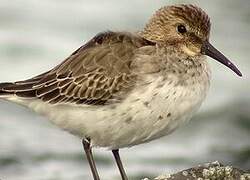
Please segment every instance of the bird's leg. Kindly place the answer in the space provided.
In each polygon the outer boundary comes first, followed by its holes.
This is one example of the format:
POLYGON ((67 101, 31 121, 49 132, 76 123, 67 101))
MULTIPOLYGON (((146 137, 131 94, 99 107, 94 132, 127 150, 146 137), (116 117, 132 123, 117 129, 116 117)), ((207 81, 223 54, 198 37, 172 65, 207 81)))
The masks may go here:
POLYGON ((94 180, 100 180, 97 170, 93 157, 92 152, 90 145, 90 139, 83 139, 82 142, 86 155, 88 161, 92 172, 92 174, 94 178, 94 180))
POLYGON ((119 153, 119 149, 115 149, 117 150, 112 150, 112 152, 114 156, 118 167, 122 178, 122 180, 128 180, 128 179, 122 164, 119 153))

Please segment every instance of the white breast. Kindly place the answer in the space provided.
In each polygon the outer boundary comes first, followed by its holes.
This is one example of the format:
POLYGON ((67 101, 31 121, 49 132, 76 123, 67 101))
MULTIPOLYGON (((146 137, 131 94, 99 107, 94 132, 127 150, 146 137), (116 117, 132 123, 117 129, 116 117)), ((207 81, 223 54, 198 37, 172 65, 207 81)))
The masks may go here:
POLYGON ((83 105, 79 106, 67 104, 61 105, 51 105, 40 100, 27 100, 14 97, 10 97, 7 99, 27 106, 35 111, 48 117, 53 123, 69 132, 82 138, 87 137, 91 138, 92 146, 106 147, 112 149, 126 147, 147 142, 171 133, 178 127, 190 119, 200 106, 206 95, 209 85, 209 75, 204 72, 205 79, 201 77, 202 81, 188 85, 189 86, 176 85, 176 77, 170 77, 166 80, 162 77, 149 77, 148 84, 135 89, 122 103, 114 105, 102 106, 95 106, 83 105))

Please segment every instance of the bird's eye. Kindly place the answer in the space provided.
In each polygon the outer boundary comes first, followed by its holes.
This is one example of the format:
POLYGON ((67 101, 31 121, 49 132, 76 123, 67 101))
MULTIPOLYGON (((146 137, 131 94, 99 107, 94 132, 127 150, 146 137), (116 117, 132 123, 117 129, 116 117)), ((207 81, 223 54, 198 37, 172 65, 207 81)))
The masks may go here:
POLYGON ((182 25, 178 25, 177 27, 177 31, 182 34, 186 33, 187 31, 186 27, 185 26, 181 24, 182 25))

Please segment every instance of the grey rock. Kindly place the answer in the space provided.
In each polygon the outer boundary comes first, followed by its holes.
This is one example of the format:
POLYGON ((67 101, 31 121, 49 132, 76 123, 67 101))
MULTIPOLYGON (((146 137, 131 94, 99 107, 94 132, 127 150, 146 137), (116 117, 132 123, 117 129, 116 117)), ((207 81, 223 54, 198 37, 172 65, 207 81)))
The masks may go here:
MULTIPOLYGON (((216 161, 217 162, 208 163, 203 165, 199 165, 196 167, 192 167, 192 168, 181 171, 175 174, 163 175, 158 176, 153 180, 250 180, 250 172, 248 172, 235 168, 231 166, 225 166, 220 163, 216 161)), ((146 178, 142 180, 148 180, 150 179, 146 178)))

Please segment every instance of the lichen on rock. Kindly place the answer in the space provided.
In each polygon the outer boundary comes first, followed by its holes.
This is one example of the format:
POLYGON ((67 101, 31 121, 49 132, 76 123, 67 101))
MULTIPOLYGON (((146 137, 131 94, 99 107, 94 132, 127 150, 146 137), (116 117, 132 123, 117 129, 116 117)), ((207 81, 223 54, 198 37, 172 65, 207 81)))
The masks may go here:
MULTIPOLYGON (((217 162, 208 163, 204 165, 200 165, 186 170, 181 171, 175 174, 161 175, 155 178, 154 180, 250 180, 250 173, 248 173, 242 170, 235 168, 231 166, 225 166, 216 161, 217 162)), ((142 180, 150 180, 146 178, 142 180)))

